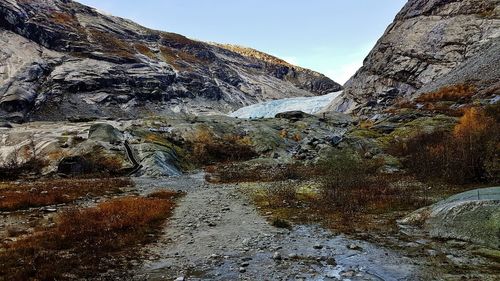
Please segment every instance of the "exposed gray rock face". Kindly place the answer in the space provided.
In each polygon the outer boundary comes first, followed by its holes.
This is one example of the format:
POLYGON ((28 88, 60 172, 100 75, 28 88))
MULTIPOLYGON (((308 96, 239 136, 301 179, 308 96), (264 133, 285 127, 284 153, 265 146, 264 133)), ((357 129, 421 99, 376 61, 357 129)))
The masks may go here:
POLYGON ((423 91, 428 91, 449 83, 476 83, 482 90, 498 83, 499 55, 498 48, 500 32, 500 0, 410 0, 400 12, 365 60, 362 68, 346 83, 344 93, 330 105, 329 109, 345 112, 370 112, 378 108, 383 108, 391 104, 398 96, 412 97, 423 91))
POLYGON ((109 124, 101 123, 97 123, 99 124, 94 124, 90 127, 89 132, 89 137, 87 138, 97 141, 101 141, 111 143, 113 144, 122 142, 124 138, 122 133, 117 129, 111 125, 109 124))
POLYGON ((500 187, 487 188, 474 190, 458 194, 431 206, 420 209, 403 219, 400 223, 407 224, 423 224, 426 229, 433 237, 460 239, 486 245, 490 247, 500 249, 500 187))
POLYGON ((101 117, 128 118, 182 112, 200 114, 230 112, 240 107, 267 100, 287 97, 320 95, 340 90, 341 86, 319 73, 293 66, 281 60, 259 52, 242 52, 223 45, 209 44, 192 40, 177 34, 150 30, 125 19, 104 15, 91 8, 72 1, 60 0, 36 0, 30 1, 0 0, 0 117, 21 120, 61 120, 80 117, 101 117))

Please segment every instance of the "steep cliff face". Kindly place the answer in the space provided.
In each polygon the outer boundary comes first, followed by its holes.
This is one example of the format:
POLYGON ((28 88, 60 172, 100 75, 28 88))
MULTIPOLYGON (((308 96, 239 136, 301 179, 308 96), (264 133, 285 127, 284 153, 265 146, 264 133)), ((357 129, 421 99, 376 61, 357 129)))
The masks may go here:
POLYGON ((438 87, 451 83, 471 83, 477 86, 479 90, 492 89, 498 81, 500 68, 498 47, 500 32, 500 0, 410 0, 399 13, 365 60, 362 68, 346 83, 344 93, 330 105, 329 110, 360 113, 375 112, 393 104, 395 99, 403 97, 411 99, 424 91, 432 91, 438 87))
POLYGON ((131 118, 154 114, 165 114, 181 112, 200 114, 207 113, 230 112, 240 107, 262 101, 287 97, 320 95, 340 90, 341 86, 321 74, 290 65, 278 59, 271 60, 234 51, 229 48, 192 40, 180 35, 148 29, 125 19, 104 15, 94 9, 69 0, 0 0, 0 117, 21 120, 60 120, 77 117, 94 117, 131 118))

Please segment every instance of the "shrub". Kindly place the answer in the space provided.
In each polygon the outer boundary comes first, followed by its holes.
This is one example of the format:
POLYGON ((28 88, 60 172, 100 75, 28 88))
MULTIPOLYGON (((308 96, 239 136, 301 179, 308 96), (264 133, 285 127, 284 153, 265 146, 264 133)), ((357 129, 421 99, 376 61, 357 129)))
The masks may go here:
POLYGON ((291 223, 286 220, 278 218, 274 218, 271 222, 271 225, 278 228, 283 228, 290 229, 291 227, 291 223))
POLYGON ((487 111, 479 108, 471 108, 466 110, 463 116, 451 132, 440 130, 429 133, 421 132, 406 140, 396 141, 390 153, 404 158, 403 164, 410 172, 425 180, 436 179, 459 184, 490 181, 491 182, 498 182, 500 168, 498 163, 500 147, 500 128, 495 116, 491 116, 487 111))
POLYGON ((274 208, 284 207, 288 207, 296 205, 297 201, 297 195, 296 190, 294 186, 292 186, 290 182, 278 182, 264 189, 264 197, 267 202, 269 207, 274 208))
POLYGON ((174 205, 171 200, 137 197, 126 197, 108 201, 100 204, 95 207, 78 210, 74 209, 66 212, 57 217, 55 226, 45 230, 41 230, 23 239, 7 244, 5 251, 0 252, 0 279, 9 280, 66 280, 70 276, 75 276, 79 279, 92 279, 108 269, 114 269, 121 265, 120 260, 111 256, 119 252, 121 256, 132 258, 136 255, 134 250, 139 244, 148 242, 149 234, 157 232, 157 229, 170 214, 174 205))
POLYGON ((333 208, 340 211, 347 216, 352 216, 356 212, 361 211, 373 198, 381 189, 385 189, 388 185, 383 179, 377 176, 377 171, 381 166, 381 162, 377 160, 371 160, 363 159, 356 151, 345 150, 334 152, 327 157, 320 164, 320 168, 324 173, 321 195, 322 206, 328 208, 333 208))
POLYGON ((218 162, 226 162, 248 160, 258 155, 253 149, 251 145, 251 140, 248 138, 235 135, 227 135, 221 138, 217 137, 207 128, 200 128, 194 133, 192 144, 192 160, 196 163, 203 165, 212 164, 218 162))
POLYGON ((444 87, 434 92, 428 93, 423 94, 414 101, 418 102, 426 102, 449 101, 469 101, 472 96, 476 93, 476 87, 471 85, 460 84, 458 85, 453 85, 444 87))
POLYGON ((48 180, 28 182, 23 184, 7 183, 0 183, 0 211, 10 211, 57 204, 72 202, 84 196, 98 196, 110 193, 117 193, 121 192, 121 188, 134 185, 129 179, 99 179, 95 180, 75 179, 64 179, 62 180, 48 180))
POLYGON ((249 165, 238 163, 229 163, 225 164, 215 165, 208 166, 205 170, 207 173, 206 181, 217 183, 257 182, 268 182, 288 180, 308 179, 315 175, 319 175, 320 171, 313 166, 306 166, 297 163, 274 165, 249 165))

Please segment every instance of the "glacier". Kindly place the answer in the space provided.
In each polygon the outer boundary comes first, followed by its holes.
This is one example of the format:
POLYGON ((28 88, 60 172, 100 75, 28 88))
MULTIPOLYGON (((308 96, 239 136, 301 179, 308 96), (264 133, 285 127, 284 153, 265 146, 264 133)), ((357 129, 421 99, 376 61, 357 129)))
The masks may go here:
POLYGON ((261 118, 273 118, 276 114, 289 111, 301 111, 310 114, 314 114, 319 112, 328 105, 343 92, 339 91, 337 92, 333 92, 325 95, 312 97, 303 97, 280 99, 259 103, 241 108, 229 114, 228 116, 246 119, 261 118))

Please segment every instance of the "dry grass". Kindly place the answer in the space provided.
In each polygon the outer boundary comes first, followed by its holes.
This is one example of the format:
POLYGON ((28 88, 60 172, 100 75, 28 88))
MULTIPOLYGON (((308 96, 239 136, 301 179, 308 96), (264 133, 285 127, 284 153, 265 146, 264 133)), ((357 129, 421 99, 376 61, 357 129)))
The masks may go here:
POLYGON ((156 59, 156 55, 153 53, 149 47, 143 44, 134 44, 135 49, 140 53, 152 59, 156 59))
POLYGON ((45 180, 30 182, 24 182, 19 184, 11 182, 0 183, 0 210, 5 211, 10 211, 50 205, 64 203, 72 202, 85 196, 99 196, 108 194, 121 192, 121 188, 133 185, 133 183, 128 179, 112 178, 114 179, 73 179, 51 180, 45 180))
POLYGON ((429 102, 448 101, 469 101, 472 96, 477 92, 475 86, 462 84, 457 85, 447 86, 434 92, 428 93, 423 94, 414 101, 421 103, 429 102))
POLYGON ((73 209, 58 216, 54 227, 40 230, 25 238, 6 245, 5 251, 0 252, 0 279, 7 280, 65 280, 71 277, 78 279, 91 279, 110 269, 115 269, 128 265, 122 259, 137 257, 137 250, 138 246, 151 240, 151 234, 157 233, 159 227, 171 213, 175 203, 169 199, 134 197, 125 197, 102 203, 95 207, 77 210, 73 209))
POLYGON ((374 126, 374 122, 371 120, 364 120, 360 122, 359 127, 363 129, 369 129, 373 127, 374 126))
POLYGON ((226 163, 228 164, 210 165, 205 168, 207 175, 206 179, 210 182, 215 183, 227 183, 250 182, 270 182, 300 179, 309 179, 322 173, 314 167, 308 167, 297 163, 278 165, 273 166, 265 165, 242 166, 240 163, 226 163))
POLYGON ((178 197, 183 195, 184 194, 175 191, 169 190, 158 190, 148 195, 149 198, 165 199, 169 200, 174 199, 178 197))
POLYGON ((160 49, 160 53, 164 61, 171 65, 178 70, 190 70, 189 64, 198 65, 208 62, 199 58, 192 54, 187 52, 188 51, 174 49, 169 47, 161 46, 160 49))
MULTIPOLYGON (((313 185, 309 182, 299 181, 292 182, 288 181, 275 182, 253 194, 254 201, 265 211, 272 211, 276 219, 282 219, 296 221, 300 223, 307 222, 321 223, 337 230, 348 232, 363 228, 375 228, 383 226, 389 228, 395 227, 394 220, 404 212, 408 212, 429 204, 430 201, 425 188, 421 185, 414 188, 407 184, 393 184, 405 179, 401 174, 390 175, 382 174, 377 171, 382 164, 379 160, 369 160, 361 158, 355 151, 337 151, 328 156, 324 161, 313 167, 305 167, 293 168, 301 180, 313 180, 313 185), (306 187, 305 191, 299 188, 303 183, 306 187)), ((412 182, 414 179, 408 178, 406 182, 412 182)))
POLYGON ((433 102, 428 102, 423 104, 423 109, 430 111, 436 114, 443 114, 448 116, 459 117, 463 116, 469 106, 464 107, 454 108, 450 106, 450 104, 438 102, 432 103, 433 102))
POLYGON ((66 13, 60 12, 53 12, 51 15, 52 20, 57 23, 63 25, 76 25, 78 22, 74 16, 66 13))
POLYGON ((425 185, 410 185, 414 180, 410 178, 403 178, 399 175, 370 176, 370 182, 360 186, 334 188, 324 185, 320 186, 319 191, 304 193, 296 189, 301 183, 290 184, 290 182, 274 183, 253 195, 254 202, 261 207, 262 212, 272 211, 273 215, 271 223, 278 220, 291 221, 298 223, 319 223, 336 230, 350 233, 358 230, 369 231, 388 231, 396 229, 395 221, 406 214, 419 208, 431 204, 433 201, 425 185), (398 184, 388 184, 392 181, 398 184))
POLYGON ((105 52, 118 56, 125 58, 129 58, 130 59, 134 57, 134 49, 130 44, 123 40, 110 33, 101 31, 96 29, 88 29, 88 33, 93 41, 101 46, 105 52))

